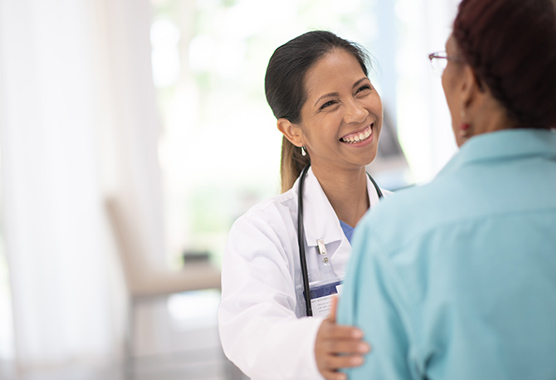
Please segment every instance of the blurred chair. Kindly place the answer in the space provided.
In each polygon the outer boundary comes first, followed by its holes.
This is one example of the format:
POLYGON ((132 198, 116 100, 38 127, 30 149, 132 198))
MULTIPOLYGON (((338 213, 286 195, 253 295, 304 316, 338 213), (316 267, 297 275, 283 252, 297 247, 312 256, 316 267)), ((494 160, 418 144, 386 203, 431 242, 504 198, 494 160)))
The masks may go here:
MULTIPOLYGON (((135 309, 138 301, 152 297, 162 297, 177 293, 195 290, 221 288, 221 275, 220 270, 208 262, 186 264, 182 270, 178 271, 163 270, 149 265, 144 245, 141 245, 140 230, 135 222, 124 211, 122 204, 112 197, 105 200, 106 211, 112 228, 120 257, 129 297, 128 321, 124 363, 125 379, 133 380, 135 376, 134 355, 134 339, 135 309)), ((241 379, 242 375, 233 364, 226 361, 225 366, 226 376, 230 379, 241 379)))

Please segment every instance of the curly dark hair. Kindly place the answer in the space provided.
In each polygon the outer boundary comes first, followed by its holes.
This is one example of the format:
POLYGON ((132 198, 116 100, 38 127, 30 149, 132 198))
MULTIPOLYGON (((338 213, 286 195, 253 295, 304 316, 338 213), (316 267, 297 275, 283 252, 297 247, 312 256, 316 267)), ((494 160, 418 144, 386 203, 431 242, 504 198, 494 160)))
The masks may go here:
POLYGON ((556 128, 556 0, 464 0, 460 3, 458 13, 453 26, 453 35, 462 53, 463 57, 474 71, 480 85, 487 85, 494 97, 505 107, 509 117, 521 128, 556 128))

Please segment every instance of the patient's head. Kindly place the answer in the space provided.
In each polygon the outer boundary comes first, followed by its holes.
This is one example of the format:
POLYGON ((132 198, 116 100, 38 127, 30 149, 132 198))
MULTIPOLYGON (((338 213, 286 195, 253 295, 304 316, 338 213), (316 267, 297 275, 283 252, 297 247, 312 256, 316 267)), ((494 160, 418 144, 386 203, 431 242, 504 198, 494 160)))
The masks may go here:
POLYGON ((480 88, 488 89, 492 95, 503 107, 515 127, 548 128, 556 126, 556 0, 464 0, 460 3, 458 13, 454 22, 452 37, 457 45, 458 53, 471 68, 480 88))

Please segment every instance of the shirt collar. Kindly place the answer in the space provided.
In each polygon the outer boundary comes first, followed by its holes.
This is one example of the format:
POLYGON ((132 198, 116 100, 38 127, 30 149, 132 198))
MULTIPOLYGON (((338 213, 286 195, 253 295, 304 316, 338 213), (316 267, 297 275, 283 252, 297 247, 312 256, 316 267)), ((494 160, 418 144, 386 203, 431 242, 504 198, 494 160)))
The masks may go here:
POLYGON ((548 130, 524 129, 512 129, 482 134, 469 139, 461 148, 459 152, 450 160, 440 172, 439 176, 449 173, 469 164, 488 161, 505 160, 527 157, 537 157, 556 158, 556 133, 548 130))

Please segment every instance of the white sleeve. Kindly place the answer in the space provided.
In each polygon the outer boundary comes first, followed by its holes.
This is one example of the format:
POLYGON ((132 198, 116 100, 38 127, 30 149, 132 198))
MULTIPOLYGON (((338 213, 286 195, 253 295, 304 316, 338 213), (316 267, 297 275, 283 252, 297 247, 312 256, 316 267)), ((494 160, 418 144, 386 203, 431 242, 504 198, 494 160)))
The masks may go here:
POLYGON ((285 251, 288 247, 287 238, 280 239, 279 235, 286 234, 286 230, 276 231, 266 222, 251 215, 250 217, 242 217, 235 223, 230 233, 223 261, 222 278, 222 298, 219 310, 219 328, 222 345, 226 356, 240 368, 245 374, 255 380, 323 379, 317 368, 314 355, 314 345, 317 332, 323 318, 302 317, 298 319, 295 313, 296 299, 294 279, 285 251))

